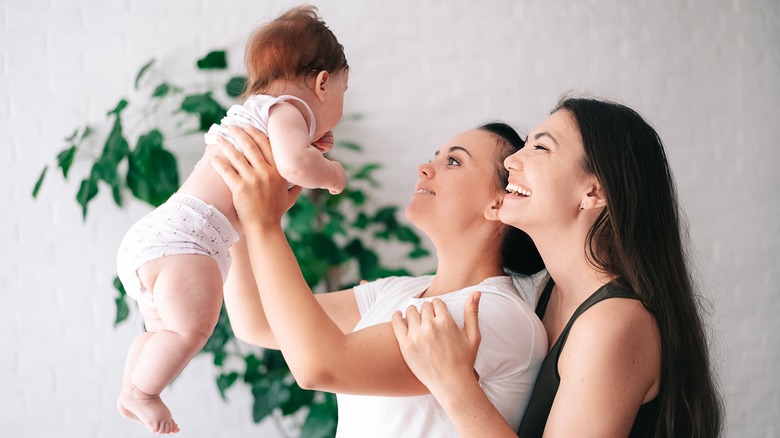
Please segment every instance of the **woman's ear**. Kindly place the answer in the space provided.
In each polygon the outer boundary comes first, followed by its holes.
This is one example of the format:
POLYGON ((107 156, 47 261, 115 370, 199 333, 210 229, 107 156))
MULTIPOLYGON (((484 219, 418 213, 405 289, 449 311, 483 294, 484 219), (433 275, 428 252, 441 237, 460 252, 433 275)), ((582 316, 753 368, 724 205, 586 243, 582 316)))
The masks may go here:
POLYGON ((601 185, 596 179, 590 190, 583 201, 583 209, 592 208, 602 208, 606 207, 607 203, 605 195, 601 185))
POLYGON ((495 221, 499 220, 498 214, 503 202, 503 195, 499 197, 494 197, 487 206, 484 211, 483 216, 488 220, 495 221))
POLYGON ((315 80, 314 92, 318 99, 319 99, 320 103, 324 103, 326 99, 327 89, 330 85, 329 80, 329 73, 325 70, 320 71, 315 80))

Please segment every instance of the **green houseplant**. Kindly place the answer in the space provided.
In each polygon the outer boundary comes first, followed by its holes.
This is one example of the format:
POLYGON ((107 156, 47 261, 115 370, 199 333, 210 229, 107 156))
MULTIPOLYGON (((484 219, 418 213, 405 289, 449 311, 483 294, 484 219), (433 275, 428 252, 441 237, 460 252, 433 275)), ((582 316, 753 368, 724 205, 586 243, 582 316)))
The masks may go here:
MULTIPOLYGON (((87 217, 89 204, 103 188, 109 189, 116 205, 123 208, 128 191, 132 197, 154 206, 160 205, 178 188, 180 181, 175 150, 183 145, 202 148, 202 133, 225 115, 227 105, 221 100, 234 100, 244 91, 244 76, 226 76, 228 66, 226 51, 213 51, 197 61, 196 74, 203 80, 194 85, 182 86, 158 78, 151 87, 154 60, 147 62, 135 76, 135 88, 141 96, 136 104, 122 98, 108 114, 110 126, 100 149, 95 128, 89 125, 78 128, 65 139, 66 147, 57 154, 55 167, 60 169, 64 178, 69 178, 74 162, 81 162, 90 169, 82 178, 75 198, 83 217, 87 217)), ((287 215, 285 231, 307 282, 314 291, 349 288, 360 280, 410 274, 405 268, 388 268, 370 244, 378 240, 401 246, 408 260, 423 258, 428 255, 415 231, 398 220, 396 205, 377 205, 370 196, 379 185, 372 175, 380 166, 374 163, 354 165, 341 160, 347 172, 348 187, 336 197, 320 191, 304 191, 287 215)), ((308 437, 325 437, 334 435, 336 422, 335 398, 332 394, 303 390, 295 383, 280 352, 249 347, 235 340, 224 308, 214 332, 201 353, 211 355, 216 371, 216 384, 224 399, 227 389, 240 381, 250 388, 254 401, 252 409, 254 422, 259 422, 269 416, 276 420, 282 433, 292 428, 292 433, 308 437)), ((116 307, 115 325, 127 319, 131 309, 121 284, 116 277, 113 282, 116 307)), ((355 143, 338 139, 335 150, 359 155, 363 148, 355 143)), ((50 169, 46 165, 35 183, 32 196, 37 197, 50 169)))

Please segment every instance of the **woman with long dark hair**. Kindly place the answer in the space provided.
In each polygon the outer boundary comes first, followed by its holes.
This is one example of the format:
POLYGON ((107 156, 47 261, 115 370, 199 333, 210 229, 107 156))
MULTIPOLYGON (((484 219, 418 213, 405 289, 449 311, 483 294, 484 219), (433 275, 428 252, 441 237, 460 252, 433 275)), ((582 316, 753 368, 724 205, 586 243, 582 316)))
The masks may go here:
MULTIPOLYGON (((721 432, 722 407, 711 369, 704 326, 687 264, 675 187, 661 140, 654 129, 636 112, 620 104, 587 98, 564 98, 546 120, 529 134, 525 147, 504 161, 510 173, 506 197, 498 216, 502 221, 528 232, 541 254, 551 278, 540 295, 536 310, 547 330, 549 352, 541 369, 518 435, 523 438, 548 437, 715 437, 721 432)), ((445 408, 463 436, 514 436, 518 433, 496 416, 475 381, 470 352, 480 343, 476 320, 478 295, 466 303, 464 331, 452 324, 448 311, 437 302, 407 311, 406 320, 395 314, 393 326, 407 364, 445 408)))

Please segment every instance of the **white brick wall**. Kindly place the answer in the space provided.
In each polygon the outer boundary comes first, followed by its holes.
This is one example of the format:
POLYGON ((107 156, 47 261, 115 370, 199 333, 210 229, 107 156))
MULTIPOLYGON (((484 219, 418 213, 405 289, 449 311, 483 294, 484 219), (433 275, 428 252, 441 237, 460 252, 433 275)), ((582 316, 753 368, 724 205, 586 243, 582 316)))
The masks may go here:
MULTIPOLYGON (((496 1, 440 0, 372 2, 326 0, 315 3, 345 46, 352 71, 346 111, 364 114, 364 120, 343 125, 340 132, 366 146, 373 159, 384 162, 382 196, 395 203, 405 203, 414 184, 416 164, 428 159, 437 145, 456 132, 493 119, 503 119, 526 131, 541 120, 563 91, 574 89, 621 99, 649 118, 665 140, 689 221, 702 296, 710 302, 714 349, 727 409, 728 437, 773 437, 780 434, 780 380, 774 366, 780 359, 780 299, 777 292, 780 281, 780 176, 780 6, 776 0, 598 1, 496 1)), ((244 39, 253 26, 292 4, 284 1, 151 0, 0 0, 0 139, 0 200, 7 206, 0 218, 0 292, 0 435, 11 437, 148 436, 142 429, 120 418, 114 408, 125 350, 141 326, 137 315, 117 329, 112 328, 114 253, 124 230, 148 208, 136 203, 119 211, 104 191, 84 223, 74 200, 77 180, 65 183, 53 168, 37 203, 29 195, 39 171, 63 146, 62 139, 83 122, 100 123, 119 98, 133 95, 132 82, 139 67, 153 56, 169 70, 187 72, 187 63, 211 49, 226 47, 232 51, 234 68, 238 71, 244 39)), ((181 436, 277 436, 273 424, 252 425, 247 390, 231 390, 228 405, 219 400, 209 362, 196 359, 171 388, 167 398, 183 429, 181 436)))

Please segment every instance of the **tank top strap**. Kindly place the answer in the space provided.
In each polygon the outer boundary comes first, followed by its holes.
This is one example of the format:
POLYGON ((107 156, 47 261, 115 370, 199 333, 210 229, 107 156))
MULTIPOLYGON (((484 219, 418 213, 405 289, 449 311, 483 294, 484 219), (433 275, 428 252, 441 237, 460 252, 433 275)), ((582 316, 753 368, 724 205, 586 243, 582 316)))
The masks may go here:
MULTIPOLYGON (((579 306, 575 311, 560 334, 551 350, 558 352, 565 343, 571 328, 578 317, 594 305, 606 299, 615 298, 620 298, 639 299, 635 292, 618 286, 617 279, 604 285, 598 289, 579 306)), ((550 279, 543 292, 537 307, 537 314, 540 319, 544 316, 554 283, 552 279, 550 279)))
POLYGON ((541 294, 537 303, 536 309, 536 313, 540 320, 544 315, 551 296, 552 289, 554 285, 554 281, 550 278, 544 288, 541 294))

